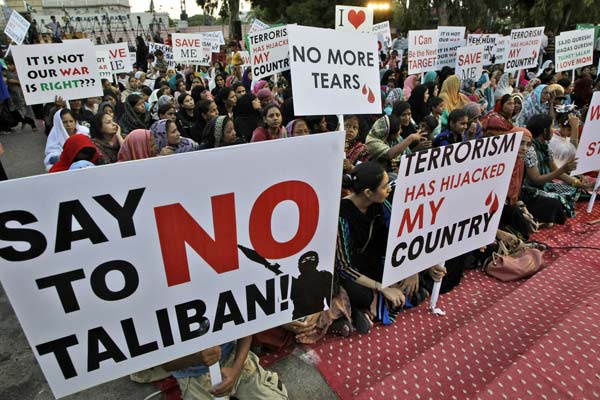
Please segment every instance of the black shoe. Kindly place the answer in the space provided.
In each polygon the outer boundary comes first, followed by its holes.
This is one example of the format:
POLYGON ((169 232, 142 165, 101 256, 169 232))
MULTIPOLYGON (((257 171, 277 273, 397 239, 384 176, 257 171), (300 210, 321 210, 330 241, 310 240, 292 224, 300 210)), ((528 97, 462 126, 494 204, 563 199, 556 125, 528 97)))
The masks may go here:
POLYGON ((371 322, 364 312, 354 307, 352 309, 352 318, 357 331, 362 334, 366 334, 370 331, 372 324, 371 322))

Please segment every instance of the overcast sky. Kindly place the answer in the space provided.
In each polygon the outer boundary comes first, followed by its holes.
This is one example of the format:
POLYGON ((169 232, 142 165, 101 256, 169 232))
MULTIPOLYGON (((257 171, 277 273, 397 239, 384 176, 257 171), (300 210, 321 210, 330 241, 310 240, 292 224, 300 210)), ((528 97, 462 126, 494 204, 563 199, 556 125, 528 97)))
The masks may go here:
MULTIPOLYGON (((159 12, 166 12, 170 14, 171 18, 179 19, 181 11, 180 6, 180 0, 154 0, 155 10, 159 12)), ((132 12, 143 12, 148 10, 150 2, 150 0, 129 0, 132 12)), ((201 14, 201 8, 197 5, 195 0, 186 0, 186 8, 188 16, 192 16, 197 14, 201 14)), ((249 6, 246 4, 240 5, 241 11, 248 10, 249 6)), ((245 0, 241 3, 246 3, 245 0)))

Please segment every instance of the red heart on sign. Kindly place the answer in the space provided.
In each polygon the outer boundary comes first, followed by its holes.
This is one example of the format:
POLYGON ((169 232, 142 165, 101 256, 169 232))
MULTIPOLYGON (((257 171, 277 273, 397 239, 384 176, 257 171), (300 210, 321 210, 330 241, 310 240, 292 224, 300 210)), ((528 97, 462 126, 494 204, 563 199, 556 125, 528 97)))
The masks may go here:
POLYGON ((348 19, 351 24, 357 29, 366 19, 366 14, 365 12, 361 10, 357 12, 355 10, 351 10, 348 14, 348 19))

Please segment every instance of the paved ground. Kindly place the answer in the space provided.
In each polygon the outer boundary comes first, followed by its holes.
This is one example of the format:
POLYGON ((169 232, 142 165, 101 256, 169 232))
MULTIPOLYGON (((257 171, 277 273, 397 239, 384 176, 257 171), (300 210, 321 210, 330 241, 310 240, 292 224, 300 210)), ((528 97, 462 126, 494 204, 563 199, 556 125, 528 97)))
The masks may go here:
MULTIPOLYGON (((12 308, 5 295, 4 290, 0 289, 0 399, 13 400, 45 400, 54 399, 22 331, 12 308)), ((6 135, 0 135, 0 142, 4 145, 5 155, 0 158, 10 180, 44 173, 43 158, 46 136, 40 132, 32 132, 29 128, 6 135)), ((273 365, 272 369, 277 371, 282 377, 293 400, 333 400, 337 398, 327 385, 318 371, 311 364, 310 357, 299 352, 273 365)), ((70 400, 115 400, 142 400, 156 390, 150 385, 142 385, 131 382, 128 378, 122 378, 64 398, 70 400)), ((0 197, 3 188, 0 184, 0 197)))

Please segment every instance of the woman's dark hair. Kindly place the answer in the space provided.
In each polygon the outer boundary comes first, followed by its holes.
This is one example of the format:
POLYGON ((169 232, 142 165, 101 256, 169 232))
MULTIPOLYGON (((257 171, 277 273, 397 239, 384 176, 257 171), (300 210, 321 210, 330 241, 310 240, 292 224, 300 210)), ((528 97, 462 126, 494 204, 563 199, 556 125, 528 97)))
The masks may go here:
POLYGON ((113 91, 109 89, 105 89, 103 92, 103 100, 108 102, 107 97, 111 97, 116 100, 118 101, 118 99, 114 92, 113 91))
POLYGON ((191 91, 191 95, 194 100, 194 101, 196 104, 201 101, 201 95, 204 90, 206 90, 203 85, 198 85, 200 86, 195 86, 191 91))
POLYGON ((281 108, 276 104, 274 103, 270 103, 263 108, 262 113, 262 117, 265 118, 268 114, 269 110, 273 108, 277 108, 281 113, 281 108))
POLYGON ((553 120, 549 115, 545 114, 536 114, 530 118, 528 122, 526 127, 531 133, 534 138, 544 135, 546 131, 551 125, 553 120))
POLYGON ((389 123, 389 131, 388 138, 391 137, 395 138, 400 130, 401 126, 400 119, 393 114, 388 117, 389 123))
MULTIPOLYGON (((221 73, 216 73, 214 81, 218 88, 218 85, 216 83, 218 77, 221 77, 223 80, 223 87, 225 87, 226 78, 225 74, 221 73)), ((221 68, 222 70, 222 67, 221 68)))
MULTIPOLYGON (((216 122, 218 118, 215 118, 207 123, 202 134, 202 137, 207 148, 215 148, 215 134, 216 122)), ((222 125, 222 129, 224 130, 228 122, 233 120, 227 116, 220 116, 224 117, 222 125)))
POLYGON ((428 90, 427 86, 423 85, 419 85, 413 89, 410 97, 408 100, 412 112, 412 116, 414 120, 417 124, 421 121, 423 117, 427 115, 430 112, 424 99, 425 94, 428 90))
POLYGON ((436 118, 435 117, 431 115, 426 115, 421 121, 421 123, 425 123, 428 128, 432 131, 438 126, 438 122, 436 118))
POLYGON ((315 116, 306 116, 304 119, 306 122, 312 134, 319 133, 320 133, 319 128, 320 130, 319 126, 322 120, 325 116, 321 115, 317 115, 315 116))
POLYGON ((565 89, 567 89, 571 84, 571 80, 567 78, 562 78, 556 82, 560 85, 565 89))
POLYGON ((158 113, 159 117, 162 115, 163 115, 171 109, 175 109, 174 105, 171 103, 164 103, 166 104, 161 104, 158 109, 158 113))
POLYGON ((175 124, 176 126, 176 122, 175 121, 167 120, 166 119, 165 128, 166 132, 168 132, 171 124, 175 124))
POLYGON ((218 105, 220 104, 224 105, 226 102, 231 92, 235 92, 234 91, 231 87, 224 87, 220 89, 219 90, 217 96, 215 100, 218 105))
POLYGON ((197 105, 197 112, 198 118, 205 118, 201 115, 208 113, 210 106, 215 101, 211 100, 201 100, 197 105))
POLYGON ((187 93, 183 93, 178 96, 177 101, 180 107, 184 106, 183 105, 184 100, 185 102, 186 97, 190 96, 191 95, 187 93))
POLYGON ((444 100, 441 97, 435 96, 432 97, 431 96, 428 102, 429 109, 430 111, 434 108, 438 106, 443 103, 444 100))
POLYGON ((71 110, 67 108, 61 110, 60 114, 61 120, 63 116, 67 115, 71 115, 73 119, 77 122, 77 119, 71 110))
POLYGON ((237 91, 237 88, 241 86, 245 88, 244 84, 241 82, 237 82, 232 85, 231 84, 231 88, 235 91, 237 91))
MULTIPOLYGON (((102 130, 103 120, 104 116, 109 115, 103 111, 98 113, 93 117, 91 121, 89 131, 90 129, 90 137, 92 138, 99 139, 103 139, 104 137, 102 130)), ((62 117, 62 113, 61 111, 61 115, 62 117)))
POLYGON ((127 103, 132 107, 133 107, 141 100, 143 100, 141 96, 138 94, 135 93, 128 95, 126 99, 127 103))
POLYGON ((382 165, 373 161, 367 161, 356 166, 350 173, 343 176, 342 185, 343 189, 351 189, 354 193, 359 194, 368 189, 374 192, 381 185, 385 171, 382 165))
POLYGON ((448 124, 452 123, 451 122, 455 123, 461 119, 465 117, 467 117, 467 113, 464 109, 459 108, 457 109, 456 109, 451 112, 450 113, 448 117, 448 124))

